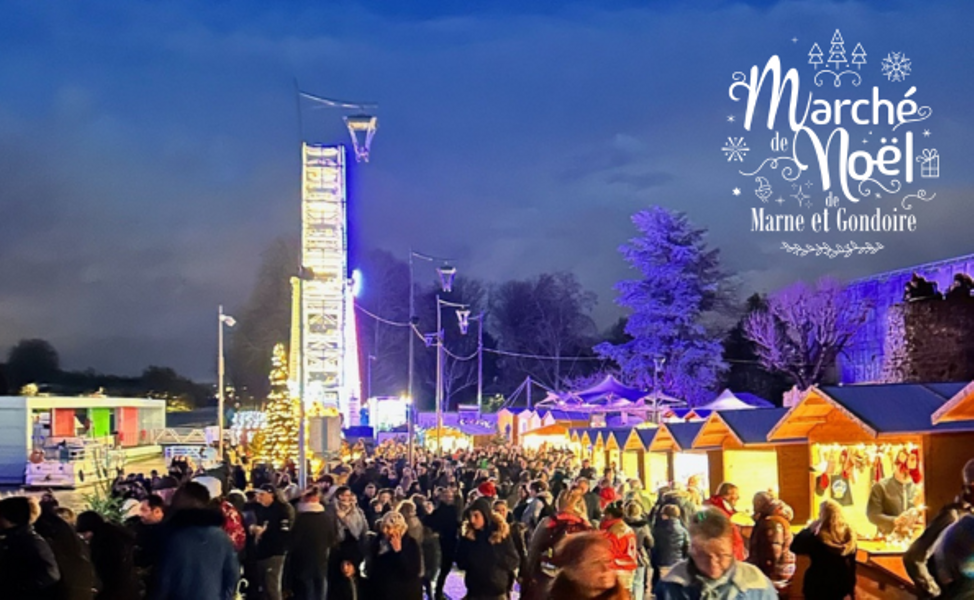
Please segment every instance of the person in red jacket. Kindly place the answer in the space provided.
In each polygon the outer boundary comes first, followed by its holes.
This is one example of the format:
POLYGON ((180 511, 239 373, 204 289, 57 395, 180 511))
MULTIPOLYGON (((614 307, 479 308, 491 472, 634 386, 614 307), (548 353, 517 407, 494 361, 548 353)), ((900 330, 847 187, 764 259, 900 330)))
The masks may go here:
POLYGON ((600 529, 609 540, 612 548, 614 564, 618 575, 618 580, 627 590, 631 589, 635 572, 638 566, 638 552, 637 537, 635 533, 623 520, 624 512, 620 502, 616 502, 605 507, 604 517, 600 524, 600 529))
MULTIPOLYGON (((736 505, 740 498, 739 490, 737 486, 728 482, 722 482, 716 491, 718 492, 703 504, 716 508, 730 520, 737 511, 736 505)), ((736 560, 743 561, 747 559, 747 552, 744 540, 739 526, 733 523, 733 552, 736 560)))

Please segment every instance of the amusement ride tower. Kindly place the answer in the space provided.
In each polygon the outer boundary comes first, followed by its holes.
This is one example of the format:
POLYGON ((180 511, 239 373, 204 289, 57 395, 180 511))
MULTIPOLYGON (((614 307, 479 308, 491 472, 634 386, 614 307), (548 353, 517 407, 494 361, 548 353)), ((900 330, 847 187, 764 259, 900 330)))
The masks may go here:
MULTIPOLYGON (((298 357, 291 379, 296 394, 301 397, 303 412, 313 417, 339 413, 345 426, 358 425, 361 388, 354 302, 356 283, 349 269, 348 206, 346 179, 346 146, 313 144, 302 140, 302 202, 301 271, 293 280, 292 329, 292 356, 298 357)), ((366 114, 355 114, 344 118, 351 140, 356 162, 368 162, 371 141, 377 126, 377 117, 366 114)), ((367 110, 375 105, 337 101, 299 92, 300 97, 333 108, 367 110)), ((310 425, 312 440, 317 438, 314 419, 310 425)))

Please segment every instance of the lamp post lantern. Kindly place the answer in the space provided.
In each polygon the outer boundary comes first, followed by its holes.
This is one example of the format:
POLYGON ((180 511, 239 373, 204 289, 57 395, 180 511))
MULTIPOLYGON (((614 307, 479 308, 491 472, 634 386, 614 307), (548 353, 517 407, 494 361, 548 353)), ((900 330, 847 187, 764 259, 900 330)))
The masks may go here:
POLYGON ((455 308, 458 320, 458 325, 462 335, 466 334, 469 325, 468 320, 470 312, 468 305, 443 300, 437 294, 436 301, 437 331, 435 335, 437 356, 436 367, 436 391, 435 398, 436 406, 437 454, 441 453, 442 447, 442 405, 444 393, 443 386, 443 358, 445 338, 442 322, 442 308, 455 308))
MULTIPOLYGON (((408 262, 409 268, 409 327, 415 329, 419 322, 415 309, 414 259, 420 259, 429 262, 439 262, 443 264, 436 269, 440 282, 442 292, 451 292, 457 269, 448 265, 451 260, 422 253, 410 249, 408 262)), ((410 332, 408 350, 408 375, 407 396, 411 402, 415 402, 414 389, 414 367, 415 357, 414 344, 415 332, 410 332)), ((413 466, 413 413, 411 409, 408 431, 408 463, 413 466)), ((432 345, 427 340, 427 346, 432 345)))

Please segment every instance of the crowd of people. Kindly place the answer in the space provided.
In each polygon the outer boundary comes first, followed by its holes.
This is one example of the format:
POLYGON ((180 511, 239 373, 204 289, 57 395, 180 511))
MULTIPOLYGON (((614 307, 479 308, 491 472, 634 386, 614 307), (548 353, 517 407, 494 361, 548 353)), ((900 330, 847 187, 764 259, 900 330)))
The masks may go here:
MULTIPOLYGON (((224 472, 204 472, 185 462, 175 463, 168 473, 119 477, 112 489, 122 512, 116 520, 91 510, 76 514, 48 493, 38 499, 19 496, 0 499, 0 588, 4 598, 54 600, 206 600, 244 598, 252 600, 441 599, 452 570, 461 572, 468 600, 510 599, 515 591, 524 599, 684 600, 719 599, 768 600, 789 589, 797 553, 811 557, 802 589, 806 598, 835 599, 854 598, 856 537, 836 501, 823 502, 817 520, 792 537, 792 509, 765 491, 753 497, 753 525, 747 537, 733 520, 741 500, 738 486, 725 482, 707 499, 697 478, 650 493, 611 466, 599 472, 567 451, 529 452, 506 446, 436 455, 419 450, 411 464, 402 445, 383 444, 370 454, 332 465, 304 490, 296 486, 293 465, 277 470, 240 462, 224 472)), ((970 552, 974 472, 974 460, 965 471, 965 491, 908 553, 908 567, 929 582, 922 588, 930 597, 961 598, 970 588, 972 563, 937 561, 944 574, 930 568, 937 552, 949 552, 966 543, 970 552)))

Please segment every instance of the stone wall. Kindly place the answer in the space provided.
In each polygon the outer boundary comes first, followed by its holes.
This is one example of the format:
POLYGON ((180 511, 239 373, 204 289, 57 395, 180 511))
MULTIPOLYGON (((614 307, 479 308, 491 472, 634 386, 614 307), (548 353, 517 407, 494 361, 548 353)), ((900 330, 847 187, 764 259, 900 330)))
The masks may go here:
POLYGON ((953 382, 974 380, 974 297, 950 297, 946 299, 934 298, 901 303, 890 307, 887 316, 887 332, 884 345, 881 380, 888 383, 903 382, 953 382))

